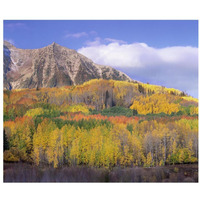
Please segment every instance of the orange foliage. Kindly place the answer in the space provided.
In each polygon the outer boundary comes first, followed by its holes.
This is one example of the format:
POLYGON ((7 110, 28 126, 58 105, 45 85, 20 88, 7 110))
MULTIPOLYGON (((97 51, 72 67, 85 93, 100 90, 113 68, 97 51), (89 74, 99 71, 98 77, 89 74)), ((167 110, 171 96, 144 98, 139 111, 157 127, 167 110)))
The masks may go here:
POLYGON ((122 124, 135 123, 140 119, 137 117, 132 118, 134 117, 119 116, 109 116, 111 117, 100 115, 102 114, 90 115, 87 116, 81 113, 71 114, 71 113, 69 114, 64 116, 60 116, 59 118, 65 120, 70 120, 79 121, 83 119, 86 120, 94 119, 97 120, 107 120, 114 124, 122 124))
POLYGON ((28 106, 35 104, 37 101, 35 99, 27 98, 22 98, 15 103, 17 104, 22 104, 28 106))

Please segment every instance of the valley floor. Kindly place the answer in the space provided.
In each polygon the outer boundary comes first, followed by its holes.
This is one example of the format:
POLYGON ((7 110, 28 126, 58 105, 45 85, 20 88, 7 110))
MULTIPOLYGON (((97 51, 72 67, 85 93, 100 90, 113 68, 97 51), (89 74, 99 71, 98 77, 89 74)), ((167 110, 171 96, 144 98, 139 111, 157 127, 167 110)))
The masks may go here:
POLYGON ((158 167, 145 168, 141 167, 127 168, 122 168, 116 167, 110 170, 103 168, 91 168, 84 166, 69 167, 65 166, 61 168, 54 169, 53 167, 49 167, 41 168, 34 165, 29 164, 25 163, 4 163, 4 182, 198 182, 198 164, 185 164, 173 165, 158 167))

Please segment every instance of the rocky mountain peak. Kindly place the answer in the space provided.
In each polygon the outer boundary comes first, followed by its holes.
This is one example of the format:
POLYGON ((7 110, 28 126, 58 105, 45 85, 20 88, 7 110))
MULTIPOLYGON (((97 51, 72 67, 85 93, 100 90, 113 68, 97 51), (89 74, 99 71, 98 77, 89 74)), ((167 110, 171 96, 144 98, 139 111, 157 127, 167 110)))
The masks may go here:
POLYGON ((96 64, 91 60, 75 51, 62 46, 54 42, 48 46, 38 49, 19 49, 15 47, 11 44, 5 40, 4 45, 4 88, 9 89, 27 88, 46 87, 58 87, 66 85, 74 85, 81 84, 86 81, 93 79, 100 79, 98 78, 107 79, 121 80, 128 81, 132 81, 132 79, 125 74, 121 72, 110 67, 96 64))
POLYGON ((60 45, 54 42, 47 46, 48 47, 54 47, 52 48, 57 47, 62 47, 60 45))
POLYGON ((15 45, 13 45, 9 42, 4 40, 4 46, 9 47, 13 47, 15 45))

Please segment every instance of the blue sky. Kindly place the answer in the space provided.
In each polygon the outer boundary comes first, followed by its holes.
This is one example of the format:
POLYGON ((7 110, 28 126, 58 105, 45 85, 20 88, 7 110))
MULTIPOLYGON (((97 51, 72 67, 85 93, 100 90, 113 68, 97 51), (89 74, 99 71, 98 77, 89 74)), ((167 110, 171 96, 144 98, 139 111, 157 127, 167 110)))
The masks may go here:
POLYGON ((195 97, 198 97, 198 21, 174 20, 123 20, 92 20, 86 21, 78 20, 60 20, 62 21, 54 20, 8 20, 4 22, 4 40, 10 41, 18 48, 28 49, 41 48, 55 42, 63 46, 74 49, 88 57, 99 64, 109 65, 124 72, 134 79, 144 82, 161 85, 168 87, 173 87, 182 90, 195 97))
POLYGON ((22 48, 39 48, 55 42, 59 43, 59 44, 70 48, 77 49, 85 45, 85 41, 90 40, 95 37, 108 38, 112 38, 125 41, 128 43, 140 42, 145 43, 156 48, 171 46, 191 46, 198 47, 198 21, 172 20, 126 20, 128 21, 120 20, 87 20, 89 21, 81 20, 60 20, 62 21, 54 20, 13 20, 4 20, 4 39, 12 39, 17 47, 22 48), (77 33, 86 33, 79 37, 65 37, 69 34, 75 34, 77 33))

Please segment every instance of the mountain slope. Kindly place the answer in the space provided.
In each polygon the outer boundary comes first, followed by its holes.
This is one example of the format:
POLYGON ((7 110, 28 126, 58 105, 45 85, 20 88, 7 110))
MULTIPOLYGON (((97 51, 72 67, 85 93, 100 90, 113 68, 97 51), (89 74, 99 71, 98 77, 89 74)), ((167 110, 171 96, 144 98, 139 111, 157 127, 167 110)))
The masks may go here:
POLYGON ((53 42, 51 45, 38 49, 20 49, 5 41, 4 42, 4 88, 7 89, 33 88, 50 87, 58 87, 68 85, 76 85, 81 84, 92 79, 108 79, 128 81, 134 81, 125 74, 108 66, 99 65, 92 62, 93 61, 78 53, 74 50, 63 47, 53 42))

